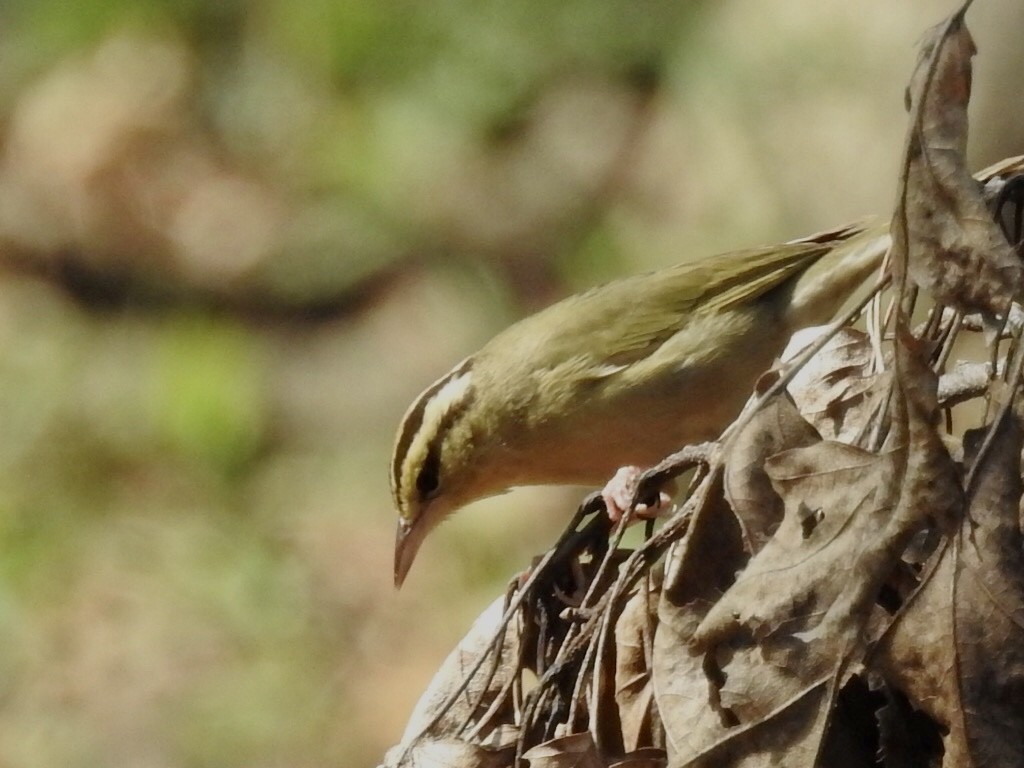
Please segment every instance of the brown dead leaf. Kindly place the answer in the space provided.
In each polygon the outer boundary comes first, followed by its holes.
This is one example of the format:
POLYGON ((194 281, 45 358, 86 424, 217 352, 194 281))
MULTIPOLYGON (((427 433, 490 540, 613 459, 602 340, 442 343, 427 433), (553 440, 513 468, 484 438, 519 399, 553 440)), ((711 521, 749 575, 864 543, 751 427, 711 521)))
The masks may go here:
POLYGON ((628 752, 661 744, 662 728, 656 705, 651 677, 653 642, 657 619, 656 609, 660 587, 654 584, 649 592, 642 582, 640 588, 630 597, 617 620, 615 628, 616 651, 615 658, 615 699, 618 710, 623 748, 628 752))
MULTIPOLYGON (((837 330, 821 351, 809 360, 793 378, 788 389, 801 416, 809 422, 823 438, 852 444, 862 431, 882 395, 888 390, 888 376, 877 375, 872 372, 873 351, 870 339, 864 332, 848 327, 837 330)), ((830 332, 830 328, 821 328, 819 332, 830 332)))
POLYGON ((625 755, 622 759, 611 764, 608 768, 664 768, 667 762, 667 758, 664 750, 649 747, 640 749, 625 755))
POLYGON ((605 768, 605 763, 601 758, 590 732, 584 732, 559 737, 535 746, 523 754, 523 758, 528 761, 531 768, 605 768))
POLYGON ((868 599, 856 606, 843 592, 878 576, 861 572, 858 559, 891 512, 895 457, 876 456, 840 443, 822 443, 785 452, 769 463, 769 474, 786 503, 786 514, 778 530, 699 625, 690 644, 666 656, 657 680, 672 765, 769 765, 768 755, 786 754, 786 765, 816 765, 842 678, 857 645, 859 629, 874 606, 868 599), (690 719, 685 728, 678 718, 684 714, 690 719))
POLYGON ((741 527, 746 548, 751 554, 759 551, 778 526, 783 517, 783 502, 772 487, 763 465, 767 459, 785 449, 810 445, 820 440, 819 435, 800 415, 789 397, 781 395, 765 403, 730 443, 724 474, 724 483, 726 496, 741 527))
MULTIPOLYGON (((480 716, 511 677, 519 674, 519 649, 521 641, 522 625, 518 617, 513 619, 506 630, 500 648, 500 660, 495 668, 490 661, 486 661, 451 707, 446 705, 454 692, 460 688, 467 673, 481 655, 487 651, 499 627, 504 608, 504 596, 495 600, 477 619, 466 635, 448 656, 415 706, 401 741, 402 745, 409 745, 424 737, 436 740, 456 736, 463 722, 475 715, 480 716), (479 701, 479 710, 473 709, 479 701)), ((501 707, 495 721, 499 723, 512 723, 511 704, 510 700, 501 707)), ((481 741, 491 730, 484 730, 481 741)), ((509 737, 514 744, 515 736, 513 732, 509 737)))
MULTIPOLYGON (((785 451, 767 460, 765 470, 786 508, 781 525, 712 607, 696 598, 712 595, 691 586, 689 602, 663 600, 655 646, 655 685, 665 724, 671 765, 767 765, 757 755, 786 754, 786 765, 833 765, 855 758, 849 754, 820 762, 829 744, 854 743, 855 737, 843 739, 835 729, 846 726, 831 719, 840 693, 864 657, 867 629, 888 616, 877 604, 881 589, 901 565, 901 555, 915 533, 928 526, 933 516, 948 521, 961 506, 957 472, 935 430, 935 378, 911 340, 900 339, 889 446, 879 454, 829 440, 785 451)), ((669 599, 687 592, 676 586, 669 599)))
MULTIPOLYGON (((872 664, 887 680, 905 693, 913 706, 924 711, 946 731, 944 765, 1001 766, 1024 766, 1024 553, 1017 509, 1021 498, 1020 458, 1024 435, 1019 415, 1010 415, 1000 426, 979 470, 967 514, 955 536, 937 555, 938 561, 879 644, 872 664)), ((969 459, 976 456, 986 430, 972 430, 964 436, 969 459)))
POLYGON ((685 744, 694 730, 713 728, 723 715, 716 706, 716 690, 709 682, 705 673, 703 656, 690 648, 692 634, 708 610, 733 582, 736 574, 746 563, 748 556, 744 549, 740 526, 724 498, 720 482, 709 488, 706 503, 694 513, 688 535, 675 545, 667 560, 665 583, 658 609, 658 628, 654 640, 652 674, 657 707, 663 721, 669 757, 686 753, 685 744))
POLYGON ((976 50, 963 19, 969 2, 926 36, 908 91, 912 115, 904 155, 904 173, 898 192, 898 203, 892 222, 894 252, 906 248, 908 276, 938 301, 965 311, 1003 312, 1024 287, 1024 268, 987 209, 979 187, 967 169, 965 159, 968 123, 967 110, 971 87, 971 59, 976 50))
POLYGON ((514 748, 490 749, 453 739, 440 739, 438 740, 422 740, 407 750, 397 746, 389 751, 381 768, 512 768, 514 761, 514 748))
POLYGON ((926 526, 949 532, 958 525, 964 504, 960 470, 947 451, 946 445, 937 428, 939 415, 938 396, 938 378, 926 362, 930 346, 897 328, 894 362, 895 379, 892 412, 893 427, 889 443, 896 445, 908 445, 907 462, 903 472, 900 502, 889 525, 892 530, 912 533, 926 526))
POLYGON ((780 703, 778 709, 750 723, 739 726, 729 736, 706 745, 696 753, 692 759, 673 761, 673 765, 683 765, 704 768, 718 768, 722 766, 743 766, 747 768, 761 768, 779 764, 779 757, 784 756, 786 766, 814 766, 818 748, 818 735, 824 732, 833 695, 829 680, 825 679, 807 687, 792 699, 780 703))
MULTIPOLYGON (((707 648, 740 633, 761 646, 779 643, 771 652, 781 656, 783 670, 791 666, 786 660, 793 656, 804 679, 828 678, 832 664, 824 657, 807 656, 807 642, 827 634, 833 640, 848 634, 831 625, 829 633, 816 632, 854 583, 879 576, 859 571, 860 560, 888 521, 896 495, 899 453, 877 455, 837 442, 821 442, 815 445, 783 452, 766 462, 766 472, 786 505, 785 516, 777 532, 705 618, 693 640, 707 648)), ((872 605, 870 600, 856 606, 843 605, 843 615, 833 617, 841 625, 858 625, 872 605)), ((757 711, 749 711, 741 718, 762 716, 776 706, 764 702, 757 711)), ((759 686, 766 678, 751 682, 759 686)))

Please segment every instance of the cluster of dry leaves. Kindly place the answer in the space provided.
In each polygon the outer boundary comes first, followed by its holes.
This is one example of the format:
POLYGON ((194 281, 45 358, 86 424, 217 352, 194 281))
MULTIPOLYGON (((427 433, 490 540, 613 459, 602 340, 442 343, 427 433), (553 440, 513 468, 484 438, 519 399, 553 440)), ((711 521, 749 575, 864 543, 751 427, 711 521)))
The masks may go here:
POLYGON ((910 124, 893 220, 887 274, 867 312, 869 333, 846 326, 824 332, 786 368, 765 378, 755 399, 717 445, 686 449, 646 475, 637 495, 695 467, 681 506, 634 551, 623 550, 594 499, 585 503, 557 547, 485 613, 438 673, 386 763, 413 766, 880 766, 1024 766, 1024 555, 1021 460, 1024 445, 1024 410, 1016 396, 1024 369, 1021 312, 1011 306, 1024 288, 1022 229, 1024 158, 1015 158, 972 178, 964 162, 973 44, 963 19, 969 3, 928 35, 909 88, 910 124), (956 359, 972 347, 985 351, 978 362, 956 359))

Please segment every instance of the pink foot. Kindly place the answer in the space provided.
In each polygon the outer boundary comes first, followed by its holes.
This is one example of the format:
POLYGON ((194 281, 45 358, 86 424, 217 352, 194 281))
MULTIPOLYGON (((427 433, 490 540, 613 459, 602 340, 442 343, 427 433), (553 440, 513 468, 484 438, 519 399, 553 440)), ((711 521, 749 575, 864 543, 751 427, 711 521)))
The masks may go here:
MULTIPOLYGON (((636 466, 624 466, 617 470, 615 474, 602 490, 601 495, 606 507, 609 518, 613 523, 618 523, 629 510, 643 470, 636 466)), ((645 504, 637 504, 634 510, 637 519, 649 519, 655 517, 671 504, 671 495, 664 490, 659 490, 657 502, 652 506, 645 504)))

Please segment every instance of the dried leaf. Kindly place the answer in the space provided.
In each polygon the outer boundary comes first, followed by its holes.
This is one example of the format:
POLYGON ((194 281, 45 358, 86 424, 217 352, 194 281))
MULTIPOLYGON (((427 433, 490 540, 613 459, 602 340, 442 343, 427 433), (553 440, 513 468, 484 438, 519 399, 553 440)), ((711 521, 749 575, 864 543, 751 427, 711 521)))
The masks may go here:
POLYGON ((664 750, 647 747, 625 754, 622 759, 611 764, 608 768, 664 768, 667 762, 667 758, 664 750))
POLYGON ((938 378, 926 362, 930 347, 897 328, 894 364, 895 378, 892 411, 893 427, 890 440, 893 444, 909 446, 903 473, 900 501, 889 524, 890 530, 913 534, 926 526, 949 532, 959 523, 964 504, 959 469, 948 453, 945 443, 936 428, 939 416, 938 395, 938 378))
POLYGON ((751 554, 759 551, 778 526, 783 516, 783 502, 772 487, 764 468, 767 458, 783 450, 813 444, 820 440, 819 435, 798 413, 792 401, 784 396, 778 396, 763 405, 731 442, 725 468, 724 481, 726 496, 741 527, 746 548, 751 554))
MULTIPOLYGON (((424 735, 436 738, 456 736, 463 722, 487 708, 510 678, 519 674, 518 663, 522 626, 518 616, 511 621, 500 644, 500 660, 495 668, 489 659, 449 709, 438 719, 438 714, 446 705, 453 692, 460 688, 466 675, 481 655, 488 650, 499 627, 504 609, 504 596, 494 601, 476 620, 470 630, 446 659, 415 706, 402 738, 401 744, 408 745, 424 735), (480 701, 480 711, 474 711, 473 706, 480 701)), ((508 723, 512 721, 509 701, 496 719, 497 723, 508 723)))
POLYGON ((786 515, 778 530, 695 631, 691 646, 678 651, 656 677, 672 765, 760 765, 756 755, 786 754, 786 765, 814 765, 825 738, 825 730, 847 660, 854 655, 858 628, 866 622, 872 603, 841 599, 850 585, 878 577, 859 571, 858 557, 875 532, 883 527, 890 509, 895 468, 891 457, 879 457, 840 443, 823 443, 786 452, 770 462, 769 474, 786 503, 786 515), (806 508, 825 510, 811 530, 806 525, 806 508))
MULTIPOLYGON (((888 390, 888 376, 873 374, 872 369, 873 353, 870 338, 861 331, 848 327, 837 330, 821 351, 804 365, 789 384, 788 389, 801 416, 809 422, 823 438, 852 443, 862 432, 879 401, 888 390)), ((820 333, 832 332, 830 327, 805 330, 820 333)), ((804 346, 814 340, 803 336, 801 340, 804 346)))
POLYGON ((744 550, 741 532, 735 516, 725 502, 720 483, 710 487, 706 503, 694 514, 688 535, 674 547, 668 558, 665 583, 658 609, 658 628, 654 640, 652 675, 657 706, 663 721, 669 757, 686 753, 686 744, 694 731, 710 729, 720 722, 721 714, 716 706, 714 686, 710 684, 705 673, 703 655, 691 649, 692 634, 708 610, 734 580, 736 572, 744 566, 748 556, 744 550))
POLYGON ((642 583, 640 588, 630 597, 617 620, 615 628, 616 651, 615 658, 615 699, 618 710, 623 748, 629 752, 661 743, 662 728, 655 701, 651 673, 652 663, 651 652, 657 619, 656 608, 660 589, 654 586, 649 592, 642 583))
MULTIPOLYGON (((876 581, 878 574, 861 572, 860 561, 888 520, 897 491, 898 454, 874 454, 842 443, 822 442, 817 445, 786 451, 768 460, 766 468, 773 485, 787 505, 780 528, 704 620, 694 640, 708 647, 740 632, 762 646, 762 653, 779 654, 783 668, 791 666, 786 659, 797 655, 802 679, 818 680, 833 667, 827 656, 814 660, 805 644, 825 636, 835 642, 864 620, 872 600, 847 601, 839 599, 861 580, 876 581), (821 624, 828 622, 829 632, 820 631, 821 624), (841 615, 830 615, 841 605, 841 615)), ((775 708, 775 704, 761 704, 759 710, 746 713, 755 717, 775 708)))
MULTIPOLYGON (((968 513, 954 539, 937 555, 939 561, 878 646, 873 665, 946 731, 944 765, 1024 766, 1024 553, 1017 512, 1021 497, 1020 456, 1024 435, 1020 418, 1013 414, 1001 424, 994 442, 980 465, 968 513)), ((964 436, 968 456, 976 456, 985 430, 975 430, 964 436)))
POLYGON ((523 754, 523 758, 527 760, 531 768, 605 768, 605 762, 601 759, 590 732, 584 732, 559 737, 535 746, 523 754))
POLYGON ((822 680, 806 688, 790 700, 783 702, 778 709, 753 722, 735 728, 729 737, 706 745, 691 761, 673 760, 672 764, 708 768, 719 768, 723 766, 742 766, 746 768, 755 768, 779 765, 779 758, 784 756, 786 767, 810 766, 815 764, 820 736, 824 732, 833 695, 828 680, 822 680))
POLYGON ((1024 268, 988 211, 978 184, 966 168, 967 110, 971 87, 971 59, 976 49, 963 18, 969 2, 927 36, 908 90, 911 104, 911 118, 904 159, 905 172, 898 195, 900 202, 893 217, 892 232, 894 249, 906 248, 909 276, 938 301, 968 312, 980 310, 994 315, 1006 310, 1012 298, 1019 296, 1024 286, 1024 268))
POLYGON ((425 739, 406 749, 395 747, 389 751, 381 768, 512 768, 514 761, 514 748, 490 749, 453 739, 443 739, 435 740, 425 739))
POLYGON ((667 606, 686 606, 692 603, 714 601, 734 582, 736 574, 747 562, 748 554, 744 550, 740 527, 736 518, 724 498, 721 478, 712 478, 704 502, 695 512, 686 537, 675 544, 668 556, 665 572, 665 582, 659 607, 659 625, 665 618, 661 609, 667 606))
MULTIPOLYGON (((901 339, 898 346, 890 448, 878 454, 840 443, 825 441, 780 453, 766 462, 766 471, 786 510, 780 527, 715 604, 663 600, 655 646, 655 683, 672 765, 758 765, 766 749, 786 756, 786 765, 815 765, 829 743, 841 743, 829 718, 841 690, 864 657, 865 630, 886 615, 876 604, 882 587, 900 565, 900 556, 912 537, 936 515, 948 521, 961 506, 957 471, 934 430, 936 380, 911 340, 901 339)), ((687 594, 677 585, 672 595, 687 594)), ((702 594, 691 587, 691 598, 702 594)))

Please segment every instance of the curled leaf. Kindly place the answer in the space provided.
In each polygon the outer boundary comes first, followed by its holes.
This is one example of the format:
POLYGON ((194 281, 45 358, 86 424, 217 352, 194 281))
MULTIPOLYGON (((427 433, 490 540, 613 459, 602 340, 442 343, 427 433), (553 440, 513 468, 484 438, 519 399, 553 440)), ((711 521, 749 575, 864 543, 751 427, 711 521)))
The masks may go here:
POLYGON ((963 19, 968 3, 927 36, 908 90, 911 116, 904 156, 904 172, 898 193, 899 202, 892 223, 894 252, 904 251, 909 277, 938 301, 968 312, 978 310, 994 315, 1004 311, 1024 287, 1024 267, 988 211, 980 187, 968 171, 965 160, 968 123, 967 109, 971 88, 971 59, 977 49, 963 19))
MULTIPOLYGON (((801 415, 825 438, 851 443, 863 432, 870 416, 888 387, 888 375, 872 373, 873 352, 870 339, 864 332, 847 327, 838 329, 827 343, 793 378, 788 389, 801 415)), ((831 332, 830 327, 804 331, 831 332)))
MULTIPOLYGON (((402 739, 402 744, 410 744, 426 736, 435 739, 458 736, 464 722, 482 714, 508 683, 511 677, 519 674, 519 649, 521 641, 522 624, 518 617, 511 621, 494 649, 500 654, 496 664, 489 661, 485 662, 477 673, 464 685, 467 674, 476 663, 480 655, 490 651, 501 624, 504 606, 504 596, 494 601, 476 620, 470 630, 446 659, 415 706, 402 739)), ((512 721, 510 699, 499 708, 495 725, 512 721)))
MULTIPOLYGON (((908 697, 912 706, 928 714, 941 728, 948 765, 1024 766, 1024 644, 1024 552, 1018 514, 1022 490, 1020 458, 1024 437, 1024 425, 1015 413, 999 424, 990 449, 981 460, 968 511, 953 539, 936 554, 937 561, 878 645, 870 664, 908 697)), ((976 458, 987 430, 973 430, 964 437, 969 460, 976 458)))
POLYGON ((628 600, 615 625, 616 652, 615 657, 615 698, 618 709, 622 743, 625 750, 630 751, 660 743, 661 725, 657 710, 651 676, 653 636, 656 629, 656 608, 660 589, 656 587, 649 591, 642 585, 628 600))
POLYGON ((514 748, 499 749, 487 748, 454 739, 425 739, 408 748, 396 747, 389 751, 381 768, 513 768, 514 748))
POLYGON ((730 443, 724 477, 725 493, 741 527, 746 548, 751 554, 759 551, 781 522, 784 504, 772 487, 764 466, 769 457, 787 449, 809 445, 818 442, 820 438, 816 431, 803 419, 790 399, 783 394, 765 403, 730 443))
POLYGON ((528 761, 530 768, 606 768, 589 731, 559 737, 535 746, 523 754, 523 758, 528 761))

